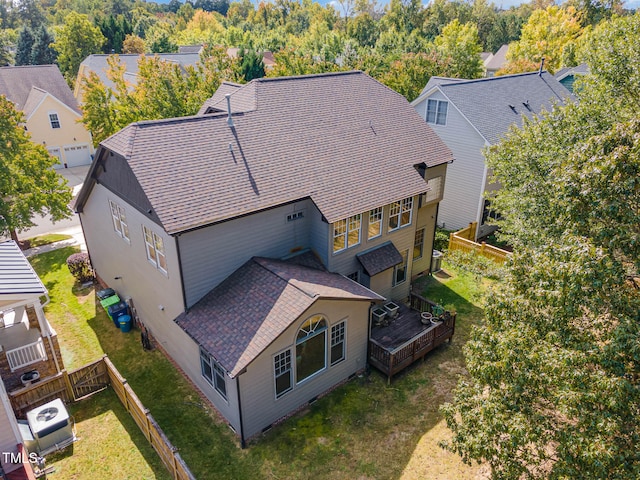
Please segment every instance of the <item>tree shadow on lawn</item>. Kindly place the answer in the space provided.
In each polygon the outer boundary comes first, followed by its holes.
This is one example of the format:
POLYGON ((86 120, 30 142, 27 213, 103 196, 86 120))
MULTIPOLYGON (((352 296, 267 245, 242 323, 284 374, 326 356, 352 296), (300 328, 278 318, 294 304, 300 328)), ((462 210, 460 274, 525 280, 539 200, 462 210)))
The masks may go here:
MULTIPOLYGON (((462 349, 469 336, 472 325, 479 324, 483 317, 483 310, 448 286, 448 282, 455 282, 456 276, 440 281, 429 276, 415 286, 427 298, 445 304, 454 304, 458 313, 455 333, 451 343, 444 343, 395 377, 389 386, 383 374, 374 369, 369 374, 351 381, 316 402, 303 412, 275 428, 250 447, 251 452, 265 459, 271 474, 275 477, 329 479, 368 477, 366 478, 400 478, 422 441, 444 419, 439 410, 440 405, 452 399, 452 393, 460 376, 466 373, 462 349)), ((457 465, 463 462, 450 453, 450 461, 457 465)), ((443 438, 432 437, 427 444, 434 445, 443 438)), ((469 478, 476 476, 469 467, 469 478)), ((425 479, 428 472, 420 472, 425 479)), ((453 284, 454 289, 461 286, 453 284)))

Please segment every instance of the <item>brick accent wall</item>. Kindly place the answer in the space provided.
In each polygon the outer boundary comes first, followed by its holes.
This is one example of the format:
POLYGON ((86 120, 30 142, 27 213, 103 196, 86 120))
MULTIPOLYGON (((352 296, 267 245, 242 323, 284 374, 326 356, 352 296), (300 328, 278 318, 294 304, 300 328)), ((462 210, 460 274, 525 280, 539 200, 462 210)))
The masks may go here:
POLYGON ((56 374, 57 372, 53 354, 55 352, 61 371, 64 367, 57 337, 52 335, 51 339, 53 344, 54 352, 52 352, 49 340, 43 337, 43 341, 47 355, 47 360, 26 366, 11 373, 11 371, 5 351, 0 352, 0 377, 4 383, 5 387, 8 392, 23 388, 23 385, 20 379, 21 375, 32 370, 37 370, 40 375, 40 380, 56 374))

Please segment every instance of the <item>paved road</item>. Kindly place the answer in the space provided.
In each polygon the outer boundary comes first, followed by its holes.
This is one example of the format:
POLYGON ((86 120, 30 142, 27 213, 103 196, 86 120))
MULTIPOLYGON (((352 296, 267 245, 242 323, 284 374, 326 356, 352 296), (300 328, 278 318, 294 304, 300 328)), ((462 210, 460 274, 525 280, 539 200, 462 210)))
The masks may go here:
MULTIPOLYGON (((36 226, 17 234, 21 240, 49 233, 59 233, 71 235, 75 238, 74 244, 79 244, 84 247, 84 240, 78 216, 74 213, 71 218, 54 223, 49 218, 37 216, 33 219, 36 226)), ((82 186, 84 180, 89 169, 89 165, 57 170, 61 175, 66 178, 69 186, 73 188, 74 196, 76 195, 82 186)))

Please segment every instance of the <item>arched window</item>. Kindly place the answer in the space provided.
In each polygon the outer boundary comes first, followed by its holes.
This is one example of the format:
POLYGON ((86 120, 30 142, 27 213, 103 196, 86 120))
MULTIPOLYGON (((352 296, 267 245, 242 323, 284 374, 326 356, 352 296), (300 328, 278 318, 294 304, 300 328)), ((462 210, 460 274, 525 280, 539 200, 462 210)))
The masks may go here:
POLYGON ((313 375, 326 367, 326 341, 327 321, 320 315, 315 315, 306 321, 299 330, 296 340, 296 382, 298 383, 313 375))

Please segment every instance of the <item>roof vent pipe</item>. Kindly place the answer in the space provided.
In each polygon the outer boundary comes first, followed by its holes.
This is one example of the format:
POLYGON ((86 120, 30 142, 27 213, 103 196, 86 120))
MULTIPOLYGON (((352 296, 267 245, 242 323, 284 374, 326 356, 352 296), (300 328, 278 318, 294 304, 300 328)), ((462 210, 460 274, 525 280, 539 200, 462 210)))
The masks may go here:
POLYGON ((542 75, 544 64, 545 58, 543 57, 542 56, 541 61, 538 74, 540 75, 538 76, 542 76, 542 75))
POLYGON ((230 100, 231 94, 226 94, 225 97, 227 101, 227 106, 228 114, 227 123, 230 128, 233 128, 234 126, 231 109, 231 102, 230 100))

